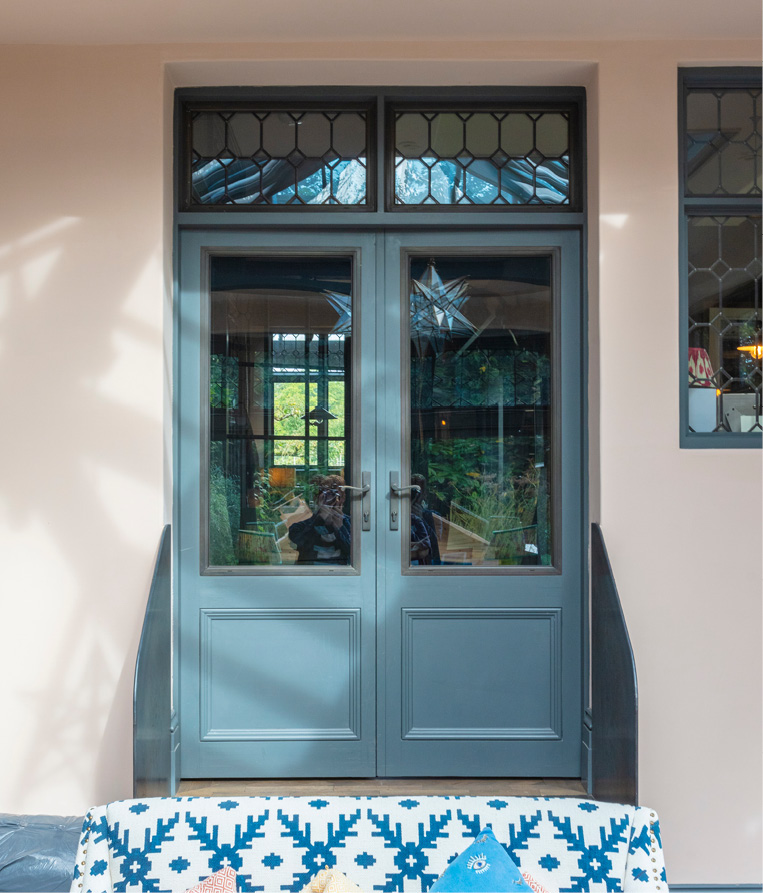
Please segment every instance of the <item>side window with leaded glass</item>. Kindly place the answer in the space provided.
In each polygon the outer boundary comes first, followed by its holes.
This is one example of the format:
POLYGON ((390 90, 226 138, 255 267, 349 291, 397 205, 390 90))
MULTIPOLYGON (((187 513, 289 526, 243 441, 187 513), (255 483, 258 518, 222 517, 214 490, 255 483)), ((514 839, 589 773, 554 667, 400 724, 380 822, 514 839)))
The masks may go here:
POLYGON ((682 422, 681 441, 683 446, 760 446, 762 426, 761 394, 763 350, 761 296, 761 69, 686 69, 680 75, 680 139, 682 251, 682 422))

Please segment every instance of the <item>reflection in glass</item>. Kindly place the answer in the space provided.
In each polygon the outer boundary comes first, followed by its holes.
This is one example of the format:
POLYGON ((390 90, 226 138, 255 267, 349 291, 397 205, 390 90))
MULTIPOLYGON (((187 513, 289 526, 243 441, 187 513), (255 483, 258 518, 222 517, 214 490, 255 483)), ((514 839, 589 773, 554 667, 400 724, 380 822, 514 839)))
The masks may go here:
POLYGON ((345 504, 343 485, 349 479, 352 316, 352 259, 345 257, 258 257, 251 256, 213 256, 211 264, 209 443, 209 566, 324 564, 345 565, 351 562, 350 509, 345 504))
POLYGON ((367 111, 340 111, 268 110, 240 111, 231 110, 197 111, 191 114, 191 199, 193 205, 362 205, 367 203, 367 111))
POLYGON ((688 92, 686 103, 686 195, 760 195, 763 182, 761 178, 761 89, 757 87, 749 89, 694 89, 688 92))
POLYGON ((478 112, 465 110, 456 112, 405 111, 395 115, 395 205, 453 204, 464 205, 564 205, 570 203, 570 121, 568 112, 495 110, 478 112))
POLYGON ((554 483, 552 472, 552 319, 551 258, 538 256, 415 257, 410 260, 410 291, 411 483, 420 489, 411 496, 410 566, 479 566, 483 567, 551 565, 553 552, 552 499, 554 483))
POLYGON ((761 302, 761 218, 757 216, 690 217, 688 228, 689 355, 688 362, 688 420, 690 432, 736 432, 761 431, 761 376, 763 352, 761 302))

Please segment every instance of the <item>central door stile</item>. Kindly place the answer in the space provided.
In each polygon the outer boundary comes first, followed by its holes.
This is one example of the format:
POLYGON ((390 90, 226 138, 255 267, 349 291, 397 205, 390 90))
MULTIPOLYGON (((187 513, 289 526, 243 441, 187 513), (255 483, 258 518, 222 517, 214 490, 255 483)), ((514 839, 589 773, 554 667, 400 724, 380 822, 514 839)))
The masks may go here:
POLYGON ((377 776, 386 777, 386 738, 382 731, 389 720, 386 714, 388 699, 385 671, 387 655, 387 629, 383 619, 386 615, 387 577, 383 537, 389 509, 389 500, 384 483, 389 454, 388 433, 388 421, 396 406, 394 398, 390 400, 388 390, 390 376, 393 380, 396 367, 395 346, 395 311, 389 307, 386 261, 386 234, 378 233, 375 256, 375 273, 376 289, 375 302, 376 346, 379 374, 375 374, 375 411, 377 421, 375 431, 375 478, 377 485, 375 509, 376 575, 376 664, 375 668, 377 737, 376 746, 377 776))

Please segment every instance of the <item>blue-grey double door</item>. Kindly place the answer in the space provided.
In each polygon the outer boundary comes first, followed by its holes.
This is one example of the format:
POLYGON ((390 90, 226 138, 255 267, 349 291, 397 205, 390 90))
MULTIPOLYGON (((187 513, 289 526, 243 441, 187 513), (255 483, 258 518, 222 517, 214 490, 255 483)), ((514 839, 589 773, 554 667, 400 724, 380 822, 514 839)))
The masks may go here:
POLYGON ((182 777, 580 776, 582 700, 582 325, 578 234, 574 231, 392 232, 252 232, 191 230, 182 233, 178 338, 176 563, 178 596, 181 769, 182 777))

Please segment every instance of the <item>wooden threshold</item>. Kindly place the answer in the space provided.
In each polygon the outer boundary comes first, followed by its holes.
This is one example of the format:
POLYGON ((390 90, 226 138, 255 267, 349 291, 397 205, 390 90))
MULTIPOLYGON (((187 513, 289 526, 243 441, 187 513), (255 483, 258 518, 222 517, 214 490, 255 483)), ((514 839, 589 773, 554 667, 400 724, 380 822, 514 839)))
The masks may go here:
POLYGON ((337 778, 329 779, 188 779, 180 781, 177 796, 298 796, 307 795, 360 796, 443 795, 563 797, 587 798, 588 794, 580 779, 530 778, 337 778))

